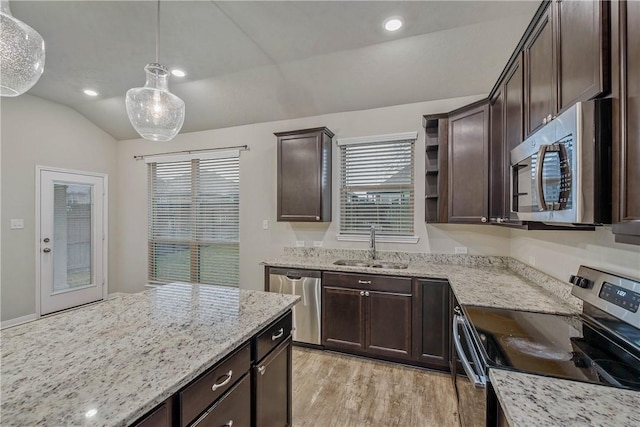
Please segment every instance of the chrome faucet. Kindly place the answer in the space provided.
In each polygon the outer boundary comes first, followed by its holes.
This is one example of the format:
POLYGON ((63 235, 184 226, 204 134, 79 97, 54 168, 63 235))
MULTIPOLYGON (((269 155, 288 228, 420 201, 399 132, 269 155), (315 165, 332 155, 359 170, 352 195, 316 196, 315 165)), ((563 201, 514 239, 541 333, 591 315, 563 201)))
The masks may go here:
POLYGON ((375 230, 375 226, 371 224, 370 229, 369 252, 370 258, 375 261, 377 255, 376 254, 376 249, 375 230))

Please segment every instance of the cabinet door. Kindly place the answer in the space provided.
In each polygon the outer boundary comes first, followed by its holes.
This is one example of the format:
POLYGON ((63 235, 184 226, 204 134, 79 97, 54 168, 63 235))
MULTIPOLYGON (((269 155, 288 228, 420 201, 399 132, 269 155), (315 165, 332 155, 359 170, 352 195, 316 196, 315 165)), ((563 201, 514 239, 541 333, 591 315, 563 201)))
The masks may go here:
POLYGON ((616 235, 616 242, 640 245, 640 193, 638 186, 640 178, 640 2, 634 1, 620 1, 619 6, 619 38, 620 42, 619 51, 619 84, 620 102, 619 117, 616 121, 617 132, 619 141, 616 148, 616 167, 614 171, 618 200, 617 207, 617 223, 613 225, 613 231, 616 235))
POLYGON ((552 8, 549 7, 538 23, 525 45, 524 49, 525 61, 525 113, 526 137, 545 124, 548 116, 555 114, 555 67, 552 17, 552 8))
POLYGON ((277 221, 283 221, 326 222, 331 221, 331 163, 332 159, 331 140, 334 135, 328 128, 316 128, 297 131, 276 133, 278 149, 277 192, 277 221))
POLYGON ((449 290, 449 286, 446 281, 432 280, 414 280, 414 306, 413 325, 414 359, 433 367, 448 369, 450 362, 450 338, 451 320, 449 290))
POLYGON ((476 223, 487 222, 488 211, 489 157, 489 114, 488 103, 484 103, 450 116, 449 129, 449 222, 470 223, 476 223))
POLYGON ((590 99, 602 93, 608 85, 608 60, 608 51, 604 48, 608 31, 608 21, 609 1, 561 1, 555 3, 557 28, 556 36, 558 80, 558 112, 563 110, 578 102, 590 99))
POLYGON ((255 392, 255 427, 278 427, 291 425, 292 371, 292 342, 290 338, 273 351, 253 368, 253 373, 255 392))
POLYGON ((499 87, 491 101, 490 108, 490 159, 489 216, 492 221, 500 219, 505 216, 505 199, 507 196, 504 189, 504 182, 508 170, 505 169, 505 153, 504 128, 504 95, 503 87, 499 87))
POLYGON ((136 427, 172 427, 172 398, 170 398, 154 409, 149 413, 133 424, 136 427))
POLYGON ((384 292, 366 291, 364 296, 367 302, 366 341, 366 348, 367 352, 379 355, 408 359, 411 355, 411 315, 412 311, 411 300, 411 295, 384 292))
POLYGON ((364 330, 364 321, 365 317, 364 306, 364 299, 360 290, 339 287, 323 286, 322 313, 322 342, 325 347, 330 348, 361 351, 365 349, 364 330))
POLYGON ((507 156, 506 157, 506 162, 509 166, 509 161, 510 151, 519 145, 523 140, 523 116, 524 100, 522 55, 519 55, 506 75, 504 86, 504 107, 505 111, 504 126, 504 139, 507 156))

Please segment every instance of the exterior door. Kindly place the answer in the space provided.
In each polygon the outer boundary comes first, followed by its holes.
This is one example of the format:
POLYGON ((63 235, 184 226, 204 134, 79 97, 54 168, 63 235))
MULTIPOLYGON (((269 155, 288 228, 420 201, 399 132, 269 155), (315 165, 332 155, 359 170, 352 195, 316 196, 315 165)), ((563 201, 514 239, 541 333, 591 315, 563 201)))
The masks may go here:
POLYGON ((39 291, 40 314, 43 315, 103 299, 105 289, 104 280, 106 245, 105 215, 106 209, 106 176, 76 172, 64 172, 39 168, 39 229, 37 246, 39 265, 39 291))

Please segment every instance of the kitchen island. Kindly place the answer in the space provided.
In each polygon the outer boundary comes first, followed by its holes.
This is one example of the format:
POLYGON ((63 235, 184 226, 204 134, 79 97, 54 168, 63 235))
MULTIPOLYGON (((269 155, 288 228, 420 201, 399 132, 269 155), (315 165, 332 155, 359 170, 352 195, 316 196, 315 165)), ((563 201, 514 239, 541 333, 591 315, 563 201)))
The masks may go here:
POLYGON ((216 286, 184 284, 170 284, 140 293, 121 296, 102 302, 1 331, 2 360, 0 369, 2 400, 1 409, 2 425, 56 425, 119 426, 131 424, 169 398, 290 310, 299 297, 216 286))

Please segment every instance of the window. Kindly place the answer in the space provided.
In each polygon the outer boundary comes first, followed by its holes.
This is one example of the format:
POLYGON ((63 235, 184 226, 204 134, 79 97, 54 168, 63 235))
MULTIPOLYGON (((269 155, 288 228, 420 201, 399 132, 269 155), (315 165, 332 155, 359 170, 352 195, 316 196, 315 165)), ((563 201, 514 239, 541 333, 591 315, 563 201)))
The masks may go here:
POLYGON ((340 236, 348 235, 369 234, 370 226, 374 225, 377 233, 384 241, 384 236, 405 236, 405 241, 412 241, 414 232, 414 149, 417 133, 412 133, 365 138, 356 138, 337 140, 340 148, 340 236))
POLYGON ((231 157, 227 153, 225 158, 223 153, 215 153, 208 158, 182 159, 160 162, 149 161, 149 281, 164 283, 172 281, 179 281, 238 286, 239 278, 239 156, 231 157))

